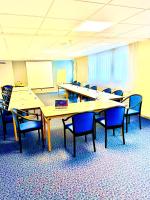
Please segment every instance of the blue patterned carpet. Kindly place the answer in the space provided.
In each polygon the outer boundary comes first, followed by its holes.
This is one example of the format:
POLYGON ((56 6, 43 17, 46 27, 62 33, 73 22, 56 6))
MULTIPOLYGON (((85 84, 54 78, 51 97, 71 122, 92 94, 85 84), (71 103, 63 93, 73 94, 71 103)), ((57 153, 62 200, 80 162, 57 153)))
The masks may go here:
POLYGON ((2 130, 0 127, 0 199, 5 200, 9 199, 40 200, 48 199, 55 200, 129 200, 150 200, 150 121, 142 118, 142 131, 139 130, 137 122, 135 118, 132 118, 129 128, 129 132, 125 135, 126 145, 122 145, 122 139, 120 135, 120 130, 116 130, 116 136, 113 136, 111 131, 109 131, 108 140, 108 148, 104 149, 104 130, 97 124, 96 154, 93 151, 91 136, 88 136, 88 141, 86 144, 83 137, 77 139, 77 154, 76 158, 72 158, 72 135, 68 133, 67 142, 67 152, 63 146, 63 134, 62 123, 60 119, 52 120, 52 140, 53 148, 52 152, 47 152, 47 145, 43 152, 41 142, 38 141, 38 134, 35 132, 28 134, 23 140, 23 153, 19 154, 19 145, 14 141, 12 124, 8 126, 8 132, 7 139, 4 143, 2 136, 2 130))

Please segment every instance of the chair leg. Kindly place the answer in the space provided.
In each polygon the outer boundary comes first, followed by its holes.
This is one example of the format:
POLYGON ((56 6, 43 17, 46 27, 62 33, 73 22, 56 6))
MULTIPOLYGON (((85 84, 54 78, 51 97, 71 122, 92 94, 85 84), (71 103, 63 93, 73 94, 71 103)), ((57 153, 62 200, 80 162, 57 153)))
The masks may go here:
POLYGON ((130 124, 130 116, 128 116, 128 124, 130 124))
POLYGON ((126 115, 126 134, 128 131, 128 117, 126 115))
POLYGON ((73 144, 74 148, 74 157, 76 157, 76 138, 74 134, 73 136, 73 140, 74 146, 73 144))
POLYGON ((139 126, 141 130, 141 116, 139 114, 139 126))
POLYGON ((7 124, 3 123, 3 139, 6 140, 6 125, 7 124))
MULTIPOLYGON (((38 130, 38 139, 40 142, 40 130, 38 130)), ((42 135, 42 130, 41 133, 42 135)))
POLYGON ((20 153, 22 153, 22 144, 21 137, 21 133, 19 133, 19 143, 20 149, 20 153))
POLYGON ((123 125, 121 129, 122 131, 123 143, 124 144, 125 144, 125 140, 124 131, 124 127, 123 125))
POLYGON ((92 135, 93 143, 94 152, 96 152, 95 141, 95 135, 93 131, 92 135))
POLYGON ((85 142, 87 142, 87 135, 85 135, 85 142))
POLYGON ((64 127, 64 146, 66 149, 66 129, 64 127))
POLYGON ((113 136, 115 136, 115 129, 113 129, 113 136))
POLYGON ((96 121, 94 124, 94 138, 96 141, 96 121))
MULTIPOLYGON (((43 149, 45 147, 44 140, 44 135, 43 128, 41 129, 42 139, 42 143, 43 149)), ((39 131, 39 130, 38 129, 38 131, 39 131)), ((39 133, 39 135, 40 135, 40 134, 39 133)))
POLYGON ((105 127, 105 148, 107 148, 107 129, 105 127))

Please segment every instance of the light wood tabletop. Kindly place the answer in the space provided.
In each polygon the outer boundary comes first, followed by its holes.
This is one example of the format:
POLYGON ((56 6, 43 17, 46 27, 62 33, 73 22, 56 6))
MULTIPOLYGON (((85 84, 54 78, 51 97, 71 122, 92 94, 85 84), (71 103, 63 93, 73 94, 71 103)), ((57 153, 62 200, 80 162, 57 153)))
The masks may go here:
POLYGON ((108 93, 99 91, 97 90, 95 90, 83 87, 70 84, 61 84, 57 86, 60 88, 62 88, 66 90, 66 91, 70 91, 75 93, 78 94, 79 94, 81 100, 82 100, 82 96, 83 96, 95 99, 107 99, 114 100, 121 99, 124 97, 117 95, 108 93))
POLYGON ((13 91, 11 97, 10 103, 9 106, 9 110, 14 109, 12 108, 23 109, 32 109, 39 108, 45 105, 43 103, 30 89, 25 90, 25 89, 23 90, 13 91))
MULTIPOLYGON (((10 101, 8 110, 10 110, 10 111, 14 108, 26 110, 37 109, 39 109, 44 106, 43 102, 29 89, 27 87, 25 88, 21 87, 19 88, 13 88, 13 91, 12 92, 10 101)), ((13 121, 14 129, 14 133, 15 139, 17 142, 18 138, 16 128, 15 121, 13 121)))

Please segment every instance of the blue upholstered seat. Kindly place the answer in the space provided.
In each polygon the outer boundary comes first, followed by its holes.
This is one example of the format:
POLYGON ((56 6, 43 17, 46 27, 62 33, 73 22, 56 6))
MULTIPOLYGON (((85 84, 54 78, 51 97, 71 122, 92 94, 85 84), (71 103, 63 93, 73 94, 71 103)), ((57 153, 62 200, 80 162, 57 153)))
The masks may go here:
POLYGON ((31 131, 37 129, 41 129, 42 125, 42 122, 40 121, 27 121, 20 124, 20 131, 22 132, 26 132, 31 131))
POLYGON ((84 113, 76 114, 72 116, 62 120, 63 121, 64 129, 64 145, 66 149, 66 130, 68 130, 73 134, 74 150, 74 156, 76 156, 76 142, 75 138, 81 136, 85 135, 85 140, 87 134, 92 134, 93 142, 94 151, 96 151, 95 144, 95 139, 94 141, 95 135, 95 128, 94 113, 92 112, 86 112, 84 113), (68 119, 72 119, 72 123, 67 123, 68 119))

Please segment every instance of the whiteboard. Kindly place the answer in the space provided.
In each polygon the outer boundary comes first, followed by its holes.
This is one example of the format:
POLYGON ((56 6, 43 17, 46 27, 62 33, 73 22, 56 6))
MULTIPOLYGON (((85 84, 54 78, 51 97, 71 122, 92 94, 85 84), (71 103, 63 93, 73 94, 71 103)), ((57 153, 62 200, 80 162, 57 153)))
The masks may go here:
POLYGON ((53 79, 52 66, 52 62, 50 61, 39 61, 35 62, 36 61, 32 62, 26 62, 27 74, 28 82, 28 86, 31 88, 40 88, 53 87, 53 79))

